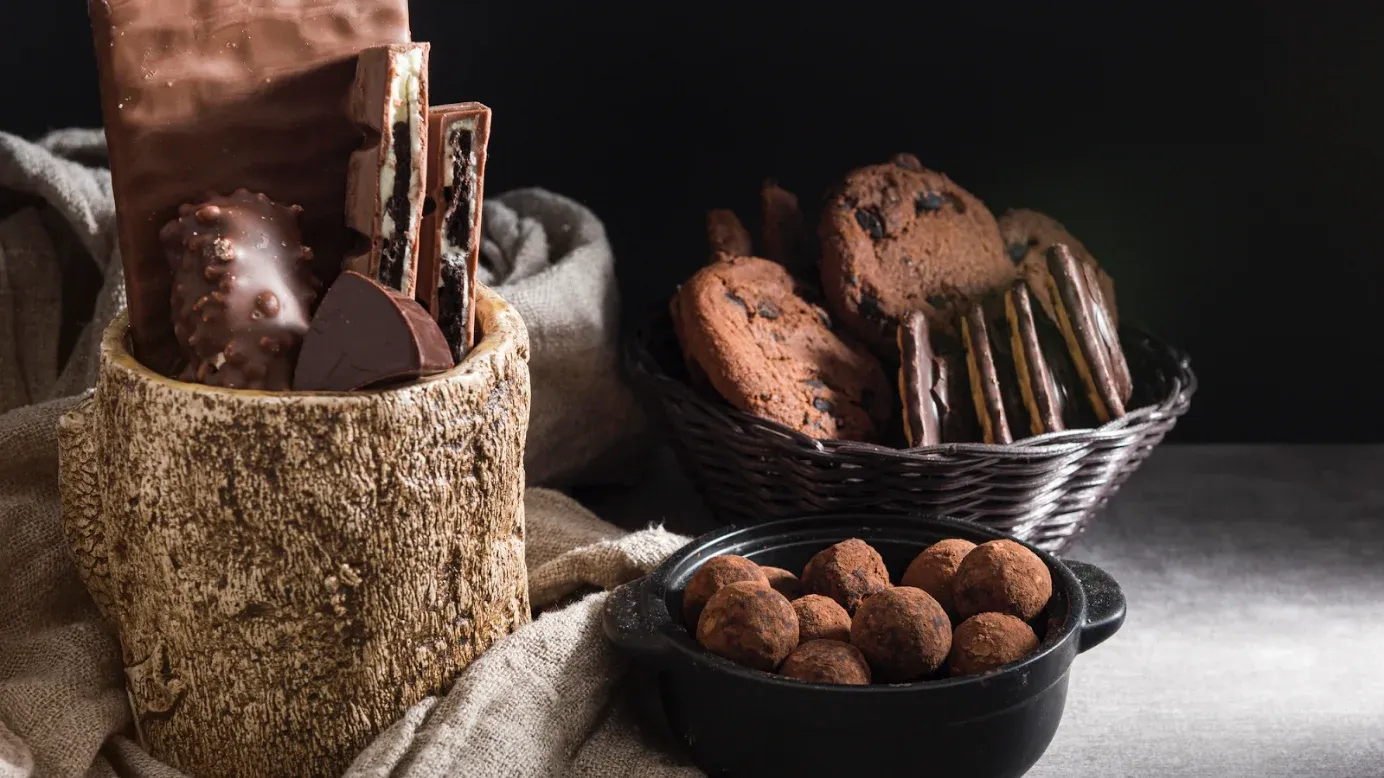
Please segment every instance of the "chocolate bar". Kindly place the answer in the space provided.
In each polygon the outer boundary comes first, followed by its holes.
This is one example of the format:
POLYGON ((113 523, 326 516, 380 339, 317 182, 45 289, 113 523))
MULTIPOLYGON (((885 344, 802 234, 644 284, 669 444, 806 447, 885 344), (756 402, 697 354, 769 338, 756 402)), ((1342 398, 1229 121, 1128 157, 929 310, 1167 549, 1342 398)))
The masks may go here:
POLYGON ((342 211, 348 158, 361 139, 345 108, 355 68, 354 57, 362 48, 409 41, 408 0, 298 0, 292 3, 192 2, 185 0, 90 0, 89 4, 135 356, 154 370, 171 375, 179 363, 170 307, 172 279, 160 245, 159 230, 176 216, 180 205, 244 187, 278 201, 301 204, 304 241, 318 253, 314 271, 326 282, 337 274, 346 236, 342 211))
POLYGON ((453 357, 460 362, 475 343, 475 280, 482 239, 481 232, 486 161, 491 122, 491 109, 479 103, 471 102, 431 108, 428 120, 430 152, 428 167, 427 189, 432 208, 422 223, 418 299, 434 316, 451 346, 453 357))
POLYGON ((309 326, 310 312, 320 284, 310 268, 313 252, 302 244, 298 223, 301 207, 276 204, 266 196, 241 189, 230 195, 181 206, 178 217, 160 231, 173 279, 172 303, 174 332, 188 363, 179 379, 228 388, 280 391, 289 389, 299 345, 309 326))
POLYGON ((929 328, 924 314, 915 311, 907 315, 898 330, 900 356, 899 387, 904 409, 904 426, 906 438, 911 447, 935 445, 941 442, 941 416, 946 406, 945 364, 936 358, 932 347, 929 328))
POLYGON ((355 233, 356 242, 346 257, 344 268, 360 273, 389 288, 411 297, 415 296, 421 223, 423 218, 426 182, 429 43, 412 43, 372 48, 360 53, 349 103, 350 114, 366 135, 366 144, 351 155, 346 190, 346 225, 355 233))
POLYGON ((1064 244, 1055 244, 1045 253, 1049 272, 1047 280, 1058 324, 1098 421, 1104 423, 1123 416, 1125 412, 1121 389, 1112 369, 1109 344, 1100 331, 1098 306, 1078 261, 1064 244))
POLYGON ((294 391, 351 391, 414 379, 447 371, 454 367, 451 351, 435 321, 415 300, 383 286, 361 274, 349 271, 342 274, 325 295, 304 339, 293 380, 294 391))

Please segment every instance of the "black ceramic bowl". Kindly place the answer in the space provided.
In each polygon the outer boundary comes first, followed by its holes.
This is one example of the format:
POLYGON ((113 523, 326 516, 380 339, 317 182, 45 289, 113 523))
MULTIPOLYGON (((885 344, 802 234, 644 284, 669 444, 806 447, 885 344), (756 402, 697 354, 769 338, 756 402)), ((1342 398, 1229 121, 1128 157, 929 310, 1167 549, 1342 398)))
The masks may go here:
POLYGON ((1022 775, 1040 758, 1054 735, 1064 710, 1070 667, 1076 656, 1109 638, 1123 623, 1126 602, 1116 582, 1094 565, 1058 559, 1030 545, 1050 568, 1055 590, 1046 611, 1035 620, 1041 646, 1030 657, 986 675, 891 685, 839 686, 806 683, 744 668, 701 649, 678 617, 684 585, 705 560, 721 554, 739 554, 762 564, 799 572, 814 553, 846 538, 863 538, 881 553, 895 582, 919 551, 943 538, 965 538, 979 543, 1005 536, 970 523, 941 519, 835 516, 785 520, 750 527, 721 529, 689 544, 646 577, 615 590, 603 614, 606 635, 633 659, 645 725, 684 746, 696 764, 712 776, 956 776, 998 778, 1022 775))

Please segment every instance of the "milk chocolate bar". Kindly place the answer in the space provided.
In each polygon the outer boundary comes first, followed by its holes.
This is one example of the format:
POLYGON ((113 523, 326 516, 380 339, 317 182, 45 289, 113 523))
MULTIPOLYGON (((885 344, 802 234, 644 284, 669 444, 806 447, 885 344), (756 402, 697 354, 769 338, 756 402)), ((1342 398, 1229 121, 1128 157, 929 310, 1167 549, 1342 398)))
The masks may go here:
POLYGON ((1049 291, 1055 310, 1056 318, 1098 421, 1104 423, 1123 416, 1125 412, 1121 389, 1112 368, 1109 343, 1101 334, 1098 306, 1078 261, 1064 244, 1054 244, 1046 253, 1049 291))
POLYGON ((324 297, 304 339, 292 382, 295 391, 351 391, 419 378, 450 370, 454 365, 449 347, 431 316, 413 299, 385 287, 358 273, 347 271, 341 275, 324 297))
POLYGON ((427 189, 432 208, 424 219, 421 240, 418 299, 434 317, 450 344, 454 358, 459 362, 475 343, 475 280, 482 240, 482 217, 486 160, 491 121, 491 109, 479 103, 470 102, 431 108, 428 119, 429 149, 427 189))
POLYGON ((366 135, 367 143, 351 155, 346 190, 346 225, 356 233, 356 242, 345 259, 345 268, 362 274, 389 288, 411 297, 415 296, 421 223, 423 218, 426 182, 429 43, 411 43, 372 48, 360 53, 349 103, 350 114, 366 135))
POLYGON ((134 351, 144 364, 167 375, 175 372, 180 359, 172 328, 170 297, 172 279, 160 245, 159 230, 178 214, 179 205, 245 187, 278 201, 302 205, 303 241, 317 252, 314 270, 325 283, 336 275, 346 237, 342 208, 349 155, 360 144, 359 133, 345 109, 355 67, 354 56, 365 47, 409 41, 408 0, 297 0, 291 3, 166 0, 89 0, 134 351))

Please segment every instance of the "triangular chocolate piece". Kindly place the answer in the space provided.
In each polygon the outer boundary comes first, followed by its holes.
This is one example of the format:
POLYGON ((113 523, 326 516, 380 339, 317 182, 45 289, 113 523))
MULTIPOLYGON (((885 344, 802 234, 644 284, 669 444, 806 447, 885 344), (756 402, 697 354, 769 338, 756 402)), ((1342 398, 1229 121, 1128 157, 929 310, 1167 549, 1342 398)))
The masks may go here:
POLYGON ((292 385, 295 391, 351 391, 381 384, 413 379, 446 371, 454 366, 450 348, 435 321, 414 299, 384 287, 359 273, 348 271, 342 274, 325 295, 304 338, 292 385))

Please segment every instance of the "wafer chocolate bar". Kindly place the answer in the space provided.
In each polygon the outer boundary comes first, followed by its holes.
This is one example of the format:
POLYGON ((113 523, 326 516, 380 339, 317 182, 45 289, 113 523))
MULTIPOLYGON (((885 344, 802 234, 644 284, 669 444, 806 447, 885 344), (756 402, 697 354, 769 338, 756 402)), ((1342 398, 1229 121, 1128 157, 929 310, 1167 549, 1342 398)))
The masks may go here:
POLYGON ((365 47, 409 41, 408 0, 297 0, 292 3, 167 0, 89 0, 134 351, 144 364, 167 375, 176 372, 180 359, 172 328, 170 275, 158 232, 178 215, 179 205, 244 188, 302 207, 304 242, 316 252, 315 272, 327 283, 335 277, 347 236, 342 211, 349 154, 360 144, 359 131, 345 112, 355 68, 355 55, 365 47))
POLYGON ((411 298, 415 293, 426 184, 429 43, 410 43, 371 48, 360 53, 348 108, 352 117, 366 134, 367 144, 351 154, 346 190, 346 224, 359 237, 345 260, 345 267, 411 298))
POLYGON ((475 280, 482 240, 482 217, 486 160, 491 121, 491 109, 479 103, 470 102, 431 108, 428 118, 429 154, 426 190, 433 206, 422 222, 418 299, 437 321, 452 349, 453 357, 459 362, 475 343, 475 280))

